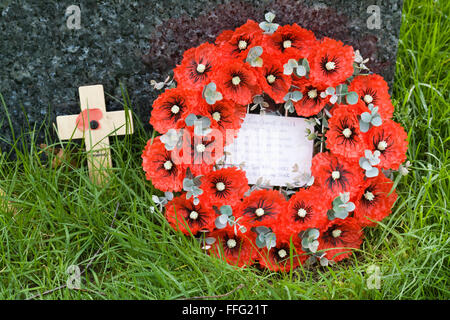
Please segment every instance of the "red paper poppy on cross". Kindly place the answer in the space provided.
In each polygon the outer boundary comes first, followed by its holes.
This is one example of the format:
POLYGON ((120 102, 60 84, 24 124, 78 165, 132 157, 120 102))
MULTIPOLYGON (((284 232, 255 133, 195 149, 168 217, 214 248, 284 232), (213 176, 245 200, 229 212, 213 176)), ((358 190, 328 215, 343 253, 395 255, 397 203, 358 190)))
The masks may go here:
POLYGON ((100 129, 100 121, 103 117, 103 113, 101 109, 95 108, 93 109, 86 109, 81 112, 76 119, 77 127, 79 130, 83 131, 91 129, 92 130, 96 130, 100 129))

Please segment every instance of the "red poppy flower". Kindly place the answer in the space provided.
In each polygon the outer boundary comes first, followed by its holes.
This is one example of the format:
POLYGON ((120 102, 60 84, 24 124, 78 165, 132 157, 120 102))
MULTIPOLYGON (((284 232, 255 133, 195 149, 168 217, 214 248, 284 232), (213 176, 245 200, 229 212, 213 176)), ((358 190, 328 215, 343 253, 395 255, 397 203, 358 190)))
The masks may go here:
POLYGON ((347 158, 360 158, 364 153, 364 151, 367 147, 362 133, 359 128, 358 114, 351 109, 353 108, 341 107, 335 111, 332 117, 328 121, 329 129, 326 134, 326 139, 327 147, 332 153, 340 155, 347 158))
POLYGON ((343 104, 335 103, 330 110, 329 109, 331 115, 334 116, 335 111, 340 109, 342 108, 351 110, 351 112, 358 114, 356 115, 360 115, 364 112, 370 112, 369 108, 362 102, 359 99, 358 102, 356 104, 352 105, 343 104))
POLYGON ((307 230, 309 228, 321 228, 328 222, 326 202, 322 200, 324 191, 319 187, 315 186, 307 189, 301 189, 289 199, 287 209, 282 214, 281 224, 283 227, 285 233, 298 235, 297 234, 301 231, 307 230))
POLYGON ((252 20, 248 20, 245 24, 235 30, 232 35, 230 33, 226 33, 219 38, 218 43, 220 43, 219 49, 224 57, 236 58, 241 60, 245 60, 251 47, 258 46, 261 44, 262 36, 262 30, 259 26, 259 24, 252 20), (231 35, 231 36, 226 42, 226 39, 231 35))
POLYGON ((204 175, 212 171, 213 167, 217 160, 223 156, 223 148, 224 146, 223 135, 217 130, 205 136, 198 136, 194 134, 192 127, 190 127, 183 130, 183 143, 181 149, 177 149, 172 152, 175 163, 180 165, 183 169, 187 169, 189 167, 194 176, 204 175))
POLYGON ((230 40, 234 34, 234 31, 232 30, 226 30, 221 33, 221 34, 216 37, 215 44, 219 46, 230 40))
POLYGON ((184 126, 184 121, 186 117, 193 109, 191 98, 193 94, 191 91, 179 88, 171 88, 173 89, 168 89, 155 100, 153 104, 153 108, 151 115, 150 123, 156 131, 162 134, 166 133, 170 129, 180 128, 184 126))
POLYGON ((162 191, 180 191, 182 188, 182 182, 184 174, 180 166, 176 165, 172 158, 170 151, 166 150, 164 145, 157 136, 153 141, 149 140, 142 154, 143 164, 142 163, 143 168, 146 173, 146 179, 151 180, 154 187, 162 191))
POLYGON ((245 197, 241 204, 236 217, 242 217, 243 224, 248 224, 254 227, 263 225, 269 227, 277 226, 281 214, 286 208, 287 203, 281 192, 274 190, 255 190, 247 197, 245 197))
POLYGON ((276 103, 283 103, 285 95, 287 94, 290 88, 291 84, 291 77, 284 75, 283 70, 283 65, 277 61, 279 59, 273 59, 268 56, 263 55, 263 66, 256 69, 259 75, 258 80, 259 80, 259 84, 264 92, 270 96, 276 103))
POLYGON ((96 108, 98 109, 86 109, 81 112, 76 119, 77 127, 79 130, 84 131, 89 129, 93 130, 97 130, 100 129, 100 121, 103 117, 103 114, 101 110, 101 109, 96 108))
POLYGON ((357 219, 361 226, 376 226, 377 222, 373 222, 370 220, 381 221, 391 213, 391 209, 397 198, 397 195, 395 191, 389 194, 393 186, 393 182, 380 173, 377 177, 365 180, 365 183, 356 197, 355 203, 356 207, 354 217, 357 219))
POLYGON ((329 153, 318 153, 313 157, 311 169, 312 174, 315 178, 315 185, 322 186, 326 192, 325 192, 332 200, 341 193, 346 192, 350 192, 352 195, 358 191, 363 178, 362 171, 357 164, 352 164, 341 158, 329 153))
POLYGON ((207 43, 203 43, 198 47, 187 50, 184 54, 184 56, 180 66, 179 64, 174 70, 174 78, 180 87, 190 88, 191 89, 200 90, 211 81, 211 77, 217 65, 217 57, 216 48, 214 45, 207 43))
MULTIPOLYGON (((227 134, 232 133, 232 137, 236 137, 239 130, 242 124, 247 112, 245 106, 239 105, 230 100, 224 100, 217 101, 214 105, 210 105, 202 101, 201 104, 201 113, 210 118, 211 122, 211 128, 215 128, 219 129, 222 133, 225 138, 227 134)), ((228 144, 233 140, 227 137, 229 139, 225 139, 225 143, 228 144)))
POLYGON ((325 91, 327 87, 318 87, 312 84, 311 81, 305 78, 301 78, 294 80, 293 85, 299 88, 303 95, 303 98, 297 102, 294 103, 294 106, 298 115, 300 116, 309 117, 318 114, 325 106, 328 103, 330 96, 324 98, 320 97, 321 92, 325 91))
POLYGON ((318 250, 324 250, 327 259, 332 260, 336 262, 345 259, 351 255, 351 249, 356 249, 360 247, 363 237, 362 229, 354 218, 347 218, 343 220, 339 219, 335 219, 329 222, 319 238, 319 245, 318 250))
POLYGON ((406 132, 401 125, 389 119, 384 121, 380 127, 372 127, 366 135, 366 141, 369 148, 371 151, 379 150, 381 154, 380 157, 381 160, 380 167, 386 169, 392 169, 397 170, 400 164, 406 160, 406 153, 408 145, 406 132))
POLYGON ((318 86, 335 87, 351 77, 353 73, 353 66, 354 58, 353 47, 344 45, 341 41, 337 41, 329 38, 324 38, 316 48, 316 52, 310 56, 309 62, 310 66, 310 78, 313 83, 318 86))
POLYGON ((280 26, 272 35, 264 37, 263 46, 269 54, 277 55, 277 59, 284 65, 289 59, 294 59, 297 61, 302 58, 308 58, 310 52, 310 48, 315 46, 317 42, 313 32, 305 29, 294 23, 293 25, 280 26))
POLYGON ((253 96, 261 93, 261 90, 257 84, 257 78, 253 67, 246 63, 241 62, 237 60, 230 60, 227 64, 222 66, 217 72, 214 77, 217 83, 218 91, 222 94, 225 99, 230 99, 239 104, 244 105, 251 103, 253 96))
POLYGON ((349 87, 349 91, 353 91, 357 93, 360 98, 361 102, 366 105, 371 104, 379 108, 378 111, 382 118, 386 119, 391 118, 394 110, 394 106, 392 104, 388 90, 388 86, 386 82, 381 75, 374 74, 369 75, 359 75, 354 78, 351 83, 349 87))
POLYGON ((246 177, 245 172, 235 167, 220 169, 209 173, 202 178, 201 188, 204 192, 200 197, 201 201, 207 202, 218 207, 218 208, 223 205, 230 205, 232 206, 238 203, 248 189, 248 181, 246 177))
MULTIPOLYGON (((259 250, 258 260, 260 265, 272 271, 279 271, 286 272, 297 267, 306 260, 307 257, 302 250, 300 245, 294 244, 295 248, 292 248, 292 254, 290 247, 291 245, 289 240, 279 241, 277 238, 277 243, 276 247, 270 249, 269 251, 265 248, 259 250), (292 255, 292 263, 291 260, 291 253, 292 255)), ((298 238, 295 234, 293 238, 298 238)))
POLYGON ((249 231, 244 234, 241 233, 235 234, 233 228, 227 228, 220 230, 216 230, 208 234, 208 237, 212 237, 217 240, 209 251, 210 255, 217 257, 232 265, 240 267, 249 266, 253 264, 255 259, 257 256, 257 246, 254 244, 255 238, 249 231))
POLYGON ((165 213, 166 218, 173 228, 182 232, 187 235, 190 235, 189 230, 194 235, 198 233, 201 230, 212 231, 215 227, 215 212, 201 203, 196 206, 193 202, 193 198, 187 199, 184 193, 168 202, 165 207, 166 208, 165 213))

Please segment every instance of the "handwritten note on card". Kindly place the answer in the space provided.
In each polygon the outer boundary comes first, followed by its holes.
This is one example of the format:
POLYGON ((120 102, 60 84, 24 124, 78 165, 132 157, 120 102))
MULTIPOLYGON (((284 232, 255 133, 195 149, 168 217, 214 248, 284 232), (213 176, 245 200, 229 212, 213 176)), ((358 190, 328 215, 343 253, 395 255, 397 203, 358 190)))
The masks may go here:
POLYGON ((243 124, 234 142, 225 148, 226 152, 230 153, 225 160, 226 166, 234 165, 238 166, 244 162, 243 168, 246 172, 249 184, 255 184, 257 180, 262 176, 265 180, 269 180, 271 185, 276 186, 286 186, 286 182, 292 184, 297 180, 302 185, 306 183, 306 176, 311 174, 311 163, 313 152, 313 141, 308 141, 307 136, 306 129, 314 130, 313 126, 307 123, 304 118, 285 117, 268 115, 247 114, 243 124), (293 166, 298 165, 298 170, 293 173, 293 166))

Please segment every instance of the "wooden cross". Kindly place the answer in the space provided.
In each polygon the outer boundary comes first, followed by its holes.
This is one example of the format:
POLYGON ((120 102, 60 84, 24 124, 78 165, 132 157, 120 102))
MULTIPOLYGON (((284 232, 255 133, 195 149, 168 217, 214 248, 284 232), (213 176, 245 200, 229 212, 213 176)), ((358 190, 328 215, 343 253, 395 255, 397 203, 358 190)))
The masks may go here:
POLYGON ((92 86, 84 86, 79 88, 80 106, 82 112, 78 115, 60 116, 56 118, 59 138, 62 140, 81 139, 85 140, 88 162, 88 167, 91 181, 99 185, 103 185, 107 180, 108 174, 107 169, 112 167, 111 154, 109 140, 109 136, 124 135, 133 133, 133 123, 131 110, 128 110, 128 114, 124 111, 107 112, 105 103, 103 85, 94 85, 92 86))

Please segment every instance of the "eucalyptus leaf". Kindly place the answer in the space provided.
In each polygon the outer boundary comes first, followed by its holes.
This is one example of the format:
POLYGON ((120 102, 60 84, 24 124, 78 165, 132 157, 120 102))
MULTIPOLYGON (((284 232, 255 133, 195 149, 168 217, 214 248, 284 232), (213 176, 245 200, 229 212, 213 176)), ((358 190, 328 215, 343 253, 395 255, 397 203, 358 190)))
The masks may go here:
POLYGON ((259 226, 254 228, 255 232, 259 234, 263 234, 271 232, 271 229, 267 227, 263 226, 259 226))
POLYGON ((315 253, 317 250, 319 245, 319 241, 315 240, 311 243, 310 243, 308 248, 309 248, 311 252, 315 253))
POLYGON ((280 24, 272 23, 264 21, 259 24, 259 27, 263 30, 265 34, 272 34, 278 29, 279 25, 280 24))
POLYGON ((360 125, 360 131, 364 133, 368 132, 370 128, 370 123, 366 122, 365 122, 361 119, 359 123, 360 125))
POLYGON ((197 116, 194 114, 192 113, 190 114, 186 117, 185 122, 187 126, 193 126, 196 120, 197 120, 197 116))
POLYGON ((302 77, 306 76, 307 72, 306 68, 303 66, 301 65, 297 67, 295 72, 298 77, 302 77))
POLYGON ((232 209, 230 205, 224 205, 222 206, 221 206, 220 210, 221 214, 228 216, 231 216, 232 214, 232 209))
POLYGON ((378 176, 379 172, 379 169, 375 167, 374 167, 370 168, 370 169, 366 171, 365 175, 369 178, 375 177, 378 176))
POLYGON ((358 94, 355 92, 349 92, 346 96, 346 100, 348 104, 353 105, 357 103, 358 101, 358 94))
POLYGON ((333 104, 335 104, 337 102, 338 98, 338 96, 336 95, 332 95, 330 99, 330 103, 333 104))
POLYGON ((292 91, 291 99, 292 101, 297 102, 303 98, 303 95, 301 91, 294 91, 293 93, 292 91))
POLYGON ((287 63, 283 65, 284 69, 284 72, 282 72, 286 75, 291 75, 298 66, 298 64, 296 60, 294 59, 289 59, 287 63))
POLYGON ((174 196, 175 195, 171 192, 165 192, 165 194, 164 192, 165 196, 167 199, 168 200, 170 201, 173 200, 174 196))
POLYGON ((371 123, 372 125, 377 127, 380 126, 381 126, 382 122, 381 116, 377 114, 377 115, 372 118, 371 123))
POLYGON ((326 91, 325 91, 327 95, 334 95, 335 93, 335 88, 331 87, 326 88, 326 91))
POLYGON ((265 18, 267 22, 272 23, 275 17, 275 14, 269 11, 269 13, 268 11, 265 15, 265 18))
POLYGON ((223 97, 221 93, 216 91, 216 84, 213 82, 210 83, 204 87, 202 94, 203 98, 205 99, 208 104, 212 105, 216 103, 216 101, 219 101, 223 99, 223 97))
POLYGON ((222 216, 219 216, 215 221, 215 225, 217 229, 222 229, 226 227, 227 226, 227 222, 226 220, 224 224, 221 219, 222 216))
POLYGON ((266 243, 265 244, 265 239, 261 240, 258 236, 255 241, 255 242, 257 246, 257 247, 261 249, 265 247, 266 243))

